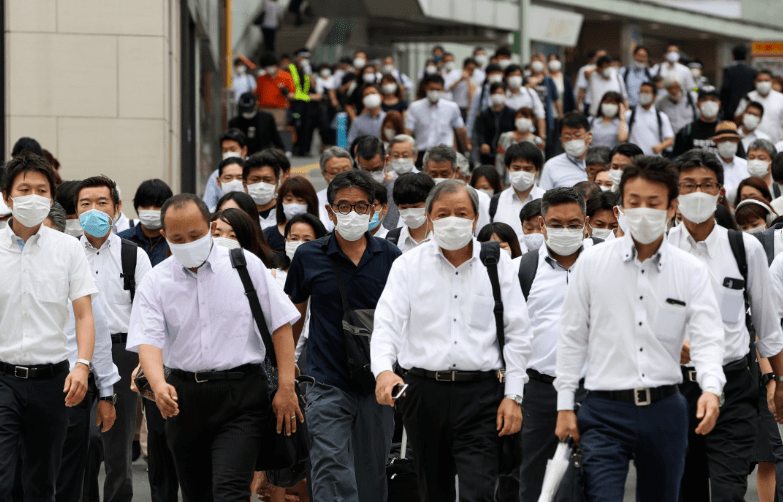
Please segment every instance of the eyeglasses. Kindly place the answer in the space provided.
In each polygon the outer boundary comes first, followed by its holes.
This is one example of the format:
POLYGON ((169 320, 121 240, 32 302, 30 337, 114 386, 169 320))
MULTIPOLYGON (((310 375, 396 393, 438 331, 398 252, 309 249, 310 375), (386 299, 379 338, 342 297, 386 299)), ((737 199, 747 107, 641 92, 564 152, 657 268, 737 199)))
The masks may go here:
POLYGON ((687 183, 681 183, 678 185, 681 193, 685 194, 693 192, 700 189, 702 191, 706 193, 710 193, 720 188, 720 184, 713 182, 706 182, 701 184, 687 183))
POLYGON ((590 132, 583 132, 576 135, 565 135, 561 136, 561 139, 567 142, 576 139, 585 139, 588 133, 590 132))
POLYGON ((371 206, 370 204, 363 202, 355 204, 342 203, 337 205, 331 205, 332 211, 338 214, 345 215, 349 214, 353 210, 359 214, 367 214, 371 206))
POLYGON ((563 225, 559 224, 554 224, 550 225, 545 223, 545 227, 548 229, 563 229, 576 230, 580 230, 584 229, 584 223, 580 224, 563 225))

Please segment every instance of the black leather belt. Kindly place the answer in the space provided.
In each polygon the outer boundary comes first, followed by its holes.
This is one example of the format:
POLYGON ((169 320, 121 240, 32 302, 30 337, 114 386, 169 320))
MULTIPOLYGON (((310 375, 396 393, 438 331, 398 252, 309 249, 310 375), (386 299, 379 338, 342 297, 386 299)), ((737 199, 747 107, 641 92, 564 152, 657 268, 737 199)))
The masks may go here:
POLYGON ((192 372, 176 369, 172 369, 171 373, 185 380, 193 380, 197 383, 203 383, 211 381, 230 380, 238 380, 243 378, 249 374, 257 373, 261 371, 261 365, 253 364, 248 364, 228 370, 221 371, 211 370, 192 372))
POLYGON ((428 378, 443 382, 456 382, 479 381, 494 378, 498 378, 498 370, 488 371, 430 371, 417 368, 408 369, 408 374, 421 377, 428 378))
POLYGON ((556 378, 539 372, 533 369, 528 369, 527 372, 529 379, 540 381, 548 384, 552 384, 556 378))
POLYGON ((36 365, 30 365, 26 366, 20 365, 16 365, 0 362, 0 372, 11 375, 19 379, 39 379, 50 378, 63 371, 67 371, 70 366, 67 360, 62 362, 54 364, 36 365))
MULTIPOLYGON (((747 356, 727 364, 722 367, 725 374, 741 371, 748 369, 748 360, 747 356)), ((681 366, 682 373, 684 382, 697 382, 696 377, 697 373, 695 368, 690 366, 681 366)))
POLYGON ((111 339, 112 343, 126 343, 127 341, 127 333, 118 333, 116 334, 111 334, 111 339))
POLYGON ((595 397, 617 401, 630 402, 638 406, 646 406, 671 396, 679 392, 677 385, 668 385, 655 388, 637 388, 628 390, 610 391, 590 391, 589 395, 595 397))
POLYGON ((681 369, 683 378, 683 382, 697 382, 696 377, 696 368, 689 366, 681 366, 681 369))

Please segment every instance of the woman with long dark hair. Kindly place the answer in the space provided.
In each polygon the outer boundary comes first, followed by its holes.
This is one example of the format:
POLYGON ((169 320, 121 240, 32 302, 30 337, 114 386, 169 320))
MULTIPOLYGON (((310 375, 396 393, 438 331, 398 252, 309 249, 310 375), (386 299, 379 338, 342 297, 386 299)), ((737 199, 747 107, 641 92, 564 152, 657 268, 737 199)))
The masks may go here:
POLYGON ((265 238, 269 245, 282 259, 285 255, 285 228, 289 220, 299 214, 309 213, 317 218, 319 216, 318 197, 312 184, 305 178, 301 176, 295 176, 285 181, 280 187, 278 193, 276 211, 277 225, 269 227, 263 230, 265 238))
POLYGON ((243 248, 257 256, 267 268, 274 268, 276 260, 275 254, 268 246, 258 225, 242 210, 233 208, 228 208, 214 214, 210 220, 214 222, 212 233, 215 244, 230 248, 243 248))

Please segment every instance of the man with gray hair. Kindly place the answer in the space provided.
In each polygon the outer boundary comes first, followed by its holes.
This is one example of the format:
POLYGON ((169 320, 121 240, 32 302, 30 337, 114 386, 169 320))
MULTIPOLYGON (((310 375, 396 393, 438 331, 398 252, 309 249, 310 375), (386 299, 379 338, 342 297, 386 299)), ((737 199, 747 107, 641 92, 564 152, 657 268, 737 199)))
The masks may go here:
POLYGON ((415 139, 407 134, 399 134, 392 139, 387 149, 389 160, 387 163, 394 172, 398 175, 404 174, 410 172, 417 173, 421 171, 414 166, 418 159, 418 152, 415 139))
POLYGON ((328 186, 336 175, 342 172, 347 171, 353 168, 353 161, 349 152, 345 149, 336 146, 332 146, 325 149, 321 155, 319 161, 322 176, 327 183, 327 187, 317 193, 319 208, 319 218, 329 233, 335 227, 329 216, 327 196, 327 192, 328 186))
POLYGON ((663 87, 667 92, 658 99, 655 106, 661 112, 665 114, 669 118, 670 124, 675 135, 684 127, 698 118, 697 108, 695 104, 698 98, 692 90, 684 90, 682 78, 676 73, 671 72, 663 80, 663 87))

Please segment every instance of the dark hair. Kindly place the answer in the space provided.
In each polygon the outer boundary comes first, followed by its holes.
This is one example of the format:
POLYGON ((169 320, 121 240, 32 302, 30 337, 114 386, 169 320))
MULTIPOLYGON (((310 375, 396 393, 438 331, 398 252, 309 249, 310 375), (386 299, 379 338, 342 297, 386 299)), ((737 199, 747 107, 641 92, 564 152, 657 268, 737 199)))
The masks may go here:
POLYGON ((428 85, 428 84, 433 83, 444 85, 444 81, 443 77, 437 74, 433 74, 431 75, 425 75, 421 82, 422 89, 428 85))
POLYGON ((757 76, 764 74, 769 75, 767 76, 773 77, 773 75, 771 71, 768 69, 764 68, 760 70, 759 70, 757 74, 757 76))
POLYGON ((234 141, 238 143, 241 148, 247 147, 247 138, 244 132, 239 129, 235 128, 231 128, 222 133, 219 139, 220 146, 225 141, 234 141))
POLYGON ((354 169, 337 174, 327 188, 327 200, 330 205, 334 204, 337 193, 341 190, 351 188, 356 188, 363 191, 366 195, 369 203, 372 204, 374 198, 373 177, 365 170, 354 169))
POLYGON ((379 155, 380 155, 382 163, 385 158, 385 151, 383 143, 378 137, 372 136, 365 136, 360 138, 356 145, 355 156, 357 163, 360 157, 366 160, 370 160, 379 155))
POLYGON ((14 145, 11 154, 12 157, 16 157, 26 151, 34 154, 40 156, 44 156, 43 151, 41 145, 35 139, 28 137, 20 137, 14 145))
POLYGON ((228 165, 236 164, 243 168, 244 164, 244 160, 240 157, 229 157, 224 159, 219 163, 218 168, 218 177, 222 176, 225 167, 230 166, 228 165))
POLYGON ((586 202, 588 202, 599 195, 603 192, 600 186, 596 183, 592 181, 583 181, 575 184, 573 188, 582 195, 586 202))
POLYGON ((649 51, 650 52, 646 46, 642 45, 638 45, 634 50, 633 52, 634 56, 636 54, 641 50, 645 50, 649 55, 649 51))
POLYGON ((536 171, 540 171, 544 163, 543 155, 540 149, 532 143, 528 141, 522 141, 511 145, 510 145, 505 154, 504 159, 504 163, 507 168, 515 161, 524 160, 531 162, 534 166, 536 171))
POLYGON ((189 203, 195 203, 199 210, 206 224, 209 225, 210 221, 210 211, 202 199, 194 194, 186 193, 182 193, 171 197, 164 202, 161 209, 161 221, 162 227, 165 233, 165 217, 166 213, 170 208, 177 209, 183 208, 189 203))
POLYGON ((268 268, 272 268, 275 263, 275 252, 268 246, 263 233, 260 229, 259 225, 254 224, 250 217, 244 211, 233 208, 229 208, 222 211, 216 212, 211 218, 211 222, 220 219, 231 226, 241 247, 257 256, 264 264, 268 268))
POLYGON ((87 178, 81 181, 74 200, 75 204, 78 205, 78 201, 81 191, 86 188, 103 187, 108 188, 113 205, 117 206, 120 202, 120 195, 115 182, 111 179, 104 175, 100 175, 87 178))
POLYGON ((643 155, 643 150, 635 144, 626 142, 617 145, 610 151, 609 156, 609 163, 615 154, 620 154, 629 158, 632 159, 637 156, 643 155))
POLYGON ((613 60, 612 59, 609 55, 604 55, 597 59, 595 64, 598 68, 599 67, 605 64, 611 64, 613 60))
MULTIPOLYGON (((602 97, 599 105, 604 103, 607 99, 614 103, 620 105, 623 101, 622 95, 617 92, 613 91, 607 91, 602 97)), ((601 106, 599 106, 596 116, 598 118, 603 118, 603 112, 601 106)))
POLYGON ((269 148, 255 153, 247 158, 244 162, 243 171, 243 179, 246 183, 250 174, 254 169, 266 167, 273 168, 275 178, 278 182, 282 173, 290 168, 290 163, 284 153, 272 148, 269 148), (287 168, 283 167, 287 164, 287 168))
POLYGON ((478 67, 479 66, 476 60, 472 57, 468 57, 463 60, 463 68, 469 65, 469 64, 473 64, 478 67))
POLYGON ((722 186, 724 183, 724 172, 722 164, 715 154, 699 148, 694 148, 684 153, 678 157, 675 166, 679 172, 693 168, 702 167, 712 170, 716 177, 718 184, 722 186))
POLYGON ((783 152, 778 152, 773 158, 771 164, 771 176, 774 181, 778 183, 783 184, 783 152))
POLYGON ((765 211, 765 209, 756 204, 747 204, 735 210, 734 218, 737 225, 749 224, 753 219, 758 218, 764 220, 766 225, 766 219, 772 209, 763 201, 757 201, 768 207, 770 211, 765 211))
POLYGON ((613 209, 617 204, 617 197, 614 192, 606 191, 607 192, 602 191, 601 193, 587 201, 586 210, 586 215, 592 219, 596 212, 600 210, 604 210, 613 211, 613 209))
POLYGON ((58 203, 62 206, 66 213, 66 215, 74 215, 77 213, 75 201, 80 187, 81 181, 64 181, 57 189, 55 198, 58 203))
POLYGON ((510 46, 507 45, 496 48, 495 57, 502 56, 506 56, 510 58, 511 56, 511 51, 510 46))
POLYGON ((521 223, 523 223, 537 217, 541 215, 541 206, 542 204, 541 199, 536 199, 526 204, 521 210, 519 215, 521 223))
POLYGON ((571 187, 559 187, 547 191, 541 198, 541 208, 540 215, 544 218, 550 207, 568 203, 577 203, 582 211, 583 217, 586 213, 586 204, 584 196, 578 191, 571 187))
POLYGON ((518 71, 523 73, 524 76, 524 72, 521 66, 516 64, 509 64, 504 71, 504 77, 506 78, 512 73, 518 71))
POLYGON ((669 159, 661 157, 641 156, 632 159, 631 165, 625 168, 620 183, 618 191, 620 204, 622 204, 625 184, 632 179, 640 178, 653 182, 662 183, 667 187, 668 193, 667 207, 672 203, 670 202, 678 197, 678 172, 674 165, 669 159))
POLYGON ((287 238, 293 225, 297 223, 304 223, 311 226, 315 234, 316 240, 324 236, 328 233, 323 224, 319 218, 308 213, 303 214, 299 214, 293 217, 286 225, 284 231, 284 237, 287 238))
POLYGON ((4 165, 5 169, 3 180, 0 192, 2 192, 9 197, 15 179, 20 175, 25 175, 30 172, 39 172, 45 176, 50 186, 50 192, 53 198, 56 191, 56 174, 52 166, 45 158, 30 152, 24 152, 19 155, 14 157, 4 165))
MULTIPOLYGON (((650 88, 653 92, 654 97, 657 91, 657 87, 656 84, 652 81, 644 81, 640 86, 640 91, 641 93, 641 89, 645 87, 645 86, 650 88)), ((661 75, 656 75, 659 76, 661 75)))
POLYGON ((736 45, 732 50, 732 56, 735 61, 743 61, 746 59, 748 51, 744 45, 736 45))
POLYGON ((229 200, 234 201, 240 209, 246 213, 253 221, 257 223, 260 230, 260 221, 257 206, 252 197, 245 192, 229 192, 220 198, 216 206, 216 211, 220 211, 222 206, 229 200))
POLYGON ((751 107, 757 108, 760 112, 763 117, 764 113, 764 108, 762 104, 756 101, 752 101, 746 105, 746 110, 751 107))
POLYGON ((508 224, 500 222, 494 222, 484 226, 478 234, 477 239, 480 242, 486 242, 490 241, 493 234, 498 236, 497 237, 502 241, 508 244, 511 249, 511 258, 513 259, 522 255, 521 249, 517 235, 513 228, 508 224))
POLYGON ((319 213, 318 197, 312 184, 305 177, 299 176, 293 176, 285 181, 278 190, 276 209, 276 215, 277 223, 281 224, 286 221, 286 217, 284 213, 283 200, 286 194, 290 192, 296 197, 304 198, 307 202, 307 211, 317 217, 319 213))
POLYGON ((503 71, 499 64, 495 63, 490 63, 485 69, 485 74, 501 72, 503 71))
POLYGON ((746 186, 753 188, 761 192, 763 198, 769 203, 772 201, 772 196, 766 184, 762 178, 756 177, 750 177, 742 180, 737 187, 736 196, 737 203, 741 202, 741 190, 746 186))
POLYGON ((425 202, 429 193, 435 185, 433 179, 426 173, 421 172, 419 173, 406 173, 399 176, 395 181, 393 187, 392 195, 395 205, 399 206, 405 204, 415 204, 425 202))
POLYGON ((590 124, 587 118, 582 114, 575 111, 572 111, 565 114, 561 122, 560 127, 560 132, 562 132, 563 128, 567 127, 575 129, 583 128, 585 131, 590 132, 590 124))
POLYGON ((388 204, 388 193, 387 189, 384 185, 373 180, 374 190, 374 200, 378 200, 380 204, 384 205, 388 204))
POLYGON ((269 66, 277 66, 280 62, 273 52, 266 52, 261 56, 260 61, 260 66, 263 68, 269 66))
POLYGON ((57 158, 55 158, 47 149, 42 149, 43 157, 47 159, 50 163, 55 171, 56 177, 56 185, 59 186, 63 181, 60 176, 59 169, 61 165, 57 158))
POLYGON ((490 94, 493 94, 499 89, 506 91, 507 87, 504 82, 495 82, 490 85, 490 94))
POLYGON ((150 179, 142 182, 137 189, 133 201, 134 207, 137 212, 139 207, 161 207, 167 199, 173 196, 173 192, 165 182, 159 179, 150 179))
POLYGON ((478 181, 483 176, 491 186, 496 194, 502 191, 501 181, 500 176, 495 166, 489 165, 482 165, 473 170, 471 174, 470 185, 475 188, 478 181))

